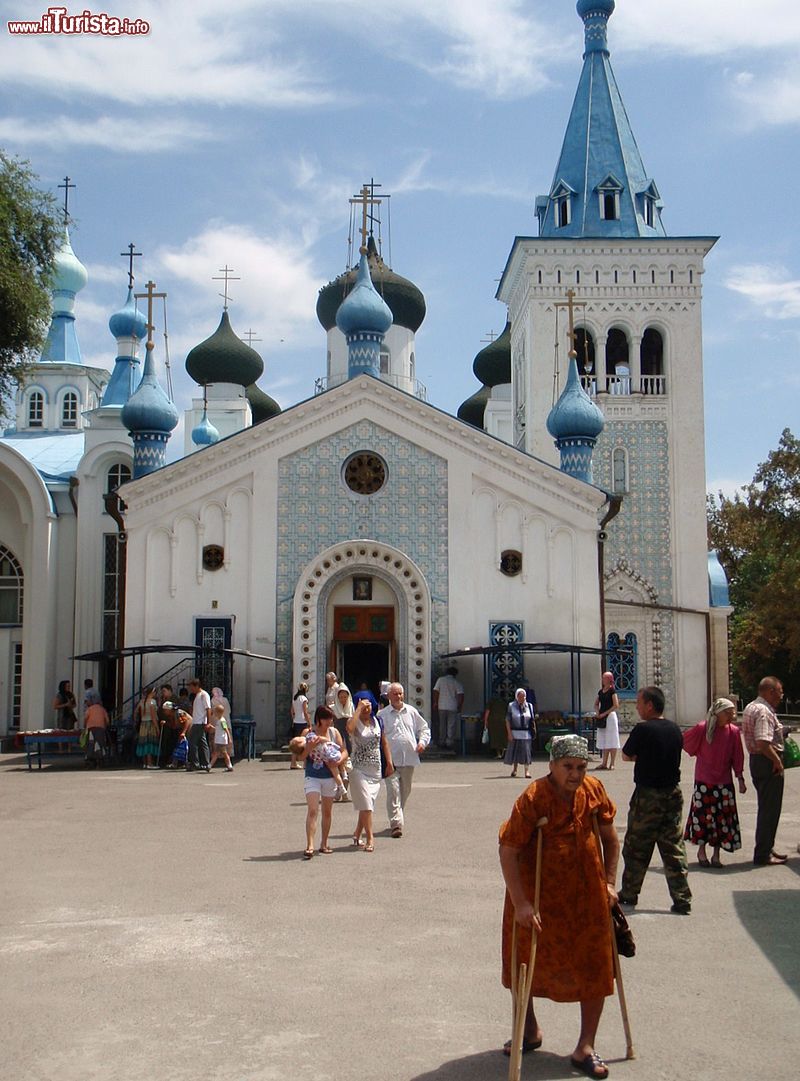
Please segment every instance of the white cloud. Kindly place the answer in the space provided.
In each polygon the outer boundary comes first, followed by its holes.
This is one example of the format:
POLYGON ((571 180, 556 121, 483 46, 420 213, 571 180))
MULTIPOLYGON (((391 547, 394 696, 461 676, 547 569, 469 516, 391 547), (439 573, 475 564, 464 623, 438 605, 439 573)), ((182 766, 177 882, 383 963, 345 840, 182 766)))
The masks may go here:
POLYGON ((784 267, 761 264, 738 265, 731 269, 726 277, 725 284, 727 288, 745 297, 768 317, 775 319, 794 319, 800 317, 800 279, 792 278, 784 267))
POLYGON ((202 233, 188 240, 179 248, 163 248, 156 253, 156 262, 170 278, 193 285, 199 309, 206 312, 220 309, 223 283, 211 280, 220 274, 219 268, 228 265, 240 280, 230 282, 229 292, 232 297, 231 318, 241 335, 251 325, 263 340, 293 342, 307 339, 313 327, 316 339, 319 333, 314 313, 318 290, 325 283, 313 273, 311 254, 302 248, 295 236, 266 237, 257 235, 243 226, 212 222, 202 233))
POLYGON ((670 0, 667 6, 663 0, 627 0, 618 4, 610 23, 612 47, 651 52, 655 49, 691 55, 719 55, 756 50, 795 49, 800 43, 800 6, 792 0, 759 0, 755 3, 742 0, 670 0))
MULTIPOLYGON (((21 148, 33 146, 84 146, 101 148, 125 154, 142 154, 142 137, 130 138, 128 134, 140 124, 141 120, 121 115, 117 117, 103 116, 86 121, 67 116, 60 116, 44 122, 41 118, 18 119, 10 117, 0 118, 0 139, 21 148)), ((156 116, 148 121, 146 138, 148 150, 158 151, 207 137, 208 129, 192 122, 178 119, 171 120, 156 116)))
POLYGON ((727 498, 731 499, 737 494, 741 494, 741 488, 746 484, 750 483, 751 478, 744 479, 740 478, 734 478, 727 476, 721 476, 709 481, 708 479, 706 487, 707 494, 717 497, 720 492, 727 498))
POLYGON ((800 121, 800 76, 795 63, 776 68, 771 66, 768 73, 758 74, 748 71, 738 73, 731 79, 731 93, 741 106, 750 127, 755 128, 765 124, 770 125, 792 124, 800 121))

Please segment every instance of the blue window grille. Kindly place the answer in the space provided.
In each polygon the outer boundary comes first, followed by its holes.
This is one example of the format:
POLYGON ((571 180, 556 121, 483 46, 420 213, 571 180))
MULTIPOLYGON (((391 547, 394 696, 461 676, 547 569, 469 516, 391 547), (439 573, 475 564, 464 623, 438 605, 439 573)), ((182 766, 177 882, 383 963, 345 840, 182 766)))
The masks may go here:
POLYGON ((490 644, 494 646, 505 646, 504 650, 493 655, 491 661, 491 696, 512 699, 515 689, 520 686, 524 671, 523 655, 513 647, 523 640, 523 624, 518 622, 491 622, 490 627, 490 644))
POLYGON ((619 634, 612 632, 607 636, 607 648, 609 669, 614 676, 618 697, 631 699, 636 697, 638 682, 637 675, 638 647, 636 635, 632 632, 627 633, 622 640, 619 634))

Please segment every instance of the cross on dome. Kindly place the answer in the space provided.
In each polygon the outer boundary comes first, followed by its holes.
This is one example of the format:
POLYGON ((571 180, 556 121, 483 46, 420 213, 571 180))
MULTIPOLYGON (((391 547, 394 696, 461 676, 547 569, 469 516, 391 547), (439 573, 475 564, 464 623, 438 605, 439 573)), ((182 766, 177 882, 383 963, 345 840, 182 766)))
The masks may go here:
POLYGON ((229 268, 227 264, 222 268, 220 268, 220 277, 212 277, 212 280, 224 280, 224 292, 220 294, 224 301, 223 311, 227 311, 230 298, 228 294, 228 282, 231 281, 241 280, 241 278, 233 275, 233 268, 229 268))

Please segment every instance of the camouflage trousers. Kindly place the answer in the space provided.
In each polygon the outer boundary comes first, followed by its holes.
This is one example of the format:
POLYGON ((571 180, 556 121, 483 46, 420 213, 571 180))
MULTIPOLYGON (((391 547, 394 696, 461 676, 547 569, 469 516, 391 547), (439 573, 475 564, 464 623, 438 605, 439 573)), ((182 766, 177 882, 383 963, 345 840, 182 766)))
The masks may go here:
POLYGON ((627 828, 623 848, 624 869, 620 894, 621 898, 634 903, 637 899, 656 844, 662 859, 668 888, 674 904, 691 903, 691 891, 689 887, 687 860, 683 836, 683 800, 680 788, 658 789, 636 786, 630 802, 627 828))

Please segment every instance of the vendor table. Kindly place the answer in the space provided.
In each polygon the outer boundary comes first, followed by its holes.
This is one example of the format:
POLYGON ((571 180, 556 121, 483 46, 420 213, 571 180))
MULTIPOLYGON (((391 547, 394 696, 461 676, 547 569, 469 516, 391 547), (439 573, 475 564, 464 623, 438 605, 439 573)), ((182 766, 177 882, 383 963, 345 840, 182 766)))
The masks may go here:
POLYGON ((70 730, 44 730, 37 732, 23 732, 23 742, 27 757, 28 770, 32 770, 32 752, 36 755, 39 770, 41 768, 43 755, 51 757, 57 756, 62 752, 46 749, 52 745, 66 745, 67 749, 66 753, 70 752, 72 747, 78 748, 81 731, 74 729, 70 730))

